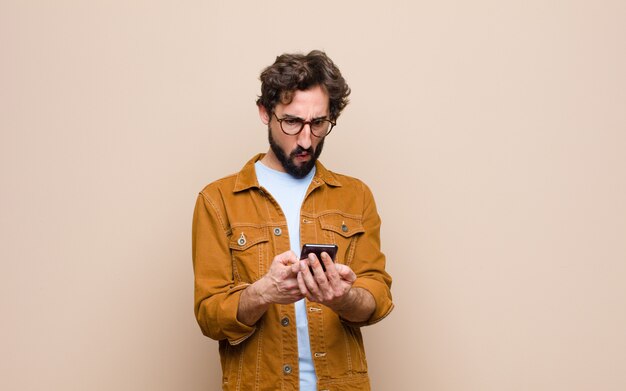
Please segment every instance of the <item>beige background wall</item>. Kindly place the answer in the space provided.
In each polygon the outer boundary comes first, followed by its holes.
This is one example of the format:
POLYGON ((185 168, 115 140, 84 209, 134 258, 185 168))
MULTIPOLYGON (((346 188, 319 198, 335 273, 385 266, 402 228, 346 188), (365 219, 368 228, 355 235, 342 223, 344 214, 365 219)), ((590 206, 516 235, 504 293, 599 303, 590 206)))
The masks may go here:
POLYGON ((255 110, 259 71, 282 52, 322 48, 334 59, 353 88, 352 100, 326 145, 322 160, 332 169, 363 178, 374 190, 383 220, 383 244, 394 280, 395 311, 387 320, 366 330, 366 345, 375 390, 473 391, 498 390, 586 390, 623 391, 626 387, 626 3, 622 1, 330 1, 14 1, 0 0, 0 276, 0 390, 217 390, 220 374, 216 343, 203 337, 193 319, 190 244, 191 215, 196 193, 210 181, 237 170, 253 153, 266 150, 266 134, 255 110))

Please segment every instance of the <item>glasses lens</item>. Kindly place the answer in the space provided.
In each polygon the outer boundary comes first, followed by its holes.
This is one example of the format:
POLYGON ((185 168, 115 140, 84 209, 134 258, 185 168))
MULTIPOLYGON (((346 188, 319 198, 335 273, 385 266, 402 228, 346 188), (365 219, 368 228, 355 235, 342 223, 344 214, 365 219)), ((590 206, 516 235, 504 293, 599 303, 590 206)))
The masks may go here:
POLYGON ((301 119, 295 118, 285 118, 280 122, 282 128, 285 133, 291 134, 295 134, 299 132, 303 126, 303 122, 301 119))
POLYGON ((329 121, 325 119, 319 119, 311 122, 310 127, 311 125, 311 130, 313 134, 319 137, 323 137, 324 136, 329 132, 331 125, 330 121, 329 121))

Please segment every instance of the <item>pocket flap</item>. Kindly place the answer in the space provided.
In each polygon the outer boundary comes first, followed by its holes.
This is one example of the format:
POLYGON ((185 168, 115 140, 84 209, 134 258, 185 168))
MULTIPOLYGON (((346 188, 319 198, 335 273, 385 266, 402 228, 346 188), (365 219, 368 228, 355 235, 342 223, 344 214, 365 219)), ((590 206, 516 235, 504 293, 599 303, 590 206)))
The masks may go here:
POLYGON ((320 222, 322 229, 329 230, 334 232, 344 237, 350 237, 356 234, 365 232, 361 220, 354 217, 343 215, 339 213, 331 213, 320 216, 320 222))
POLYGON ((243 251, 259 243, 269 241, 267 227, 249 226, 232 227, 232 235, 229 241, 229 247, 233 250, 243 251))

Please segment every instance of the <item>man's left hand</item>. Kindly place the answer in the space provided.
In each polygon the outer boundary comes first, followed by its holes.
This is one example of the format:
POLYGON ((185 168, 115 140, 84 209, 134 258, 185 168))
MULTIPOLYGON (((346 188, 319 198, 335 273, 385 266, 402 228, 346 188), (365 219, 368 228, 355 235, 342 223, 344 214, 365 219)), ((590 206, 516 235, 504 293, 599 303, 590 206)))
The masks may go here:
POLYGON ((322 268, 320 261, 315 254, 309 254, 308 259, 300 260, 300 271, 297 276, 299 288, 301 292, 308 300, 323 304, 338 312, 351 305, 354 299, 350 293, 352 286, 356 279, 356 275, 349 266, 341 264, 335 264, 327 253, 323 252, 321 262, 324 262, 326 273, 322 268))

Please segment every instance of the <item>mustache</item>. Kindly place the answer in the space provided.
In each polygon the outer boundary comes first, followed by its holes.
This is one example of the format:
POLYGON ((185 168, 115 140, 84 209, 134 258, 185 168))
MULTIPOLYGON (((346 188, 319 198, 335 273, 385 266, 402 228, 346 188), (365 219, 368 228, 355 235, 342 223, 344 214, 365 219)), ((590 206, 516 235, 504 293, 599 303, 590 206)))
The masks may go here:
POLYGON ((301 154, 305 152, 312 156, 313 156, 315 151, 314 150, 312 146, 306 149, 305 149, 298 145, 290 154, 291 157, 295 157, 297 155, 301 154))

